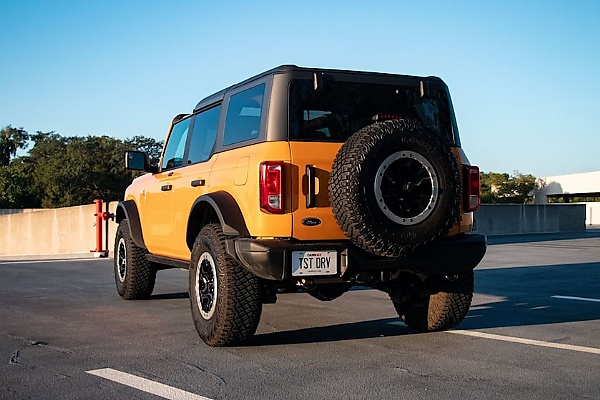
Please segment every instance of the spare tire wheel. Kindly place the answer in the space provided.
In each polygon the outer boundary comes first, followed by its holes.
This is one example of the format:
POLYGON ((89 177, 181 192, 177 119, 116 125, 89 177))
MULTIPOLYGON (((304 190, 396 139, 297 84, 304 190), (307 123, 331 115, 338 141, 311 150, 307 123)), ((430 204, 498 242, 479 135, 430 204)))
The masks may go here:
POLYGON ((404 257, 418 246, 425 244, 440 236, 445 235, 458 217, 461 197, 460 177, 456 161, 448 145, 440 138, 429 133, 419 122, 407 118, 376 123, 363 128, 355 133, 343 144, 334 161, 329 184, 329 194, 333 212, 337 222, 347 237, 357 246, 375 255, 390 257, 404 257))

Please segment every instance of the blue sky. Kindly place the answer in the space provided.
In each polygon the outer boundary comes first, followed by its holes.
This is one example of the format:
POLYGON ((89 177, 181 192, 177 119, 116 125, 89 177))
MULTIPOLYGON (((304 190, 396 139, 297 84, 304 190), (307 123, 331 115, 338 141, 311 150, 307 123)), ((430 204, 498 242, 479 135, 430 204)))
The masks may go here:
POLYGON ((600 0, 410 1, 237 1, 84 1, 2 0, 0 6, 0 126, 24 127, 29 132, 53 130, 62 135, 106 135, 122 138, 141 135, 162 139, 174 114, 191 111, 200 98, 253 75, 281 64, 439 76, 450 86, 464 149, 472 162, 485 171, 530 173, 539 177, 600 170, 599 142, 600 120, 600 0))

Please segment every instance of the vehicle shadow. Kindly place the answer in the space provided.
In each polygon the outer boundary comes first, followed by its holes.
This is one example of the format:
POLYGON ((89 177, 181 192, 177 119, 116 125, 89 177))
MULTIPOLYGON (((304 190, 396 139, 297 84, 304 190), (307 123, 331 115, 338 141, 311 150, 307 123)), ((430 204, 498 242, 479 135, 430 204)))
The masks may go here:
POLYGON ((459 329, 475 329, 553 324, 596 320, 600 319, 600 302, 582 301, 554 297, 559 296, 600 299, 600 262, 583 263, 501 268, 475 271, 475 294, 482 296, 492 296, 493 301, 485 302, 477 302, 477 296, 466 319, 460 324, 459 329))
MULTIPOLYGON (((553 297, 556 296, 577 297, 600 299, 600 262, 595 262, 534 266, 506 267, 475 270, 475 295, 473 304, 466 318, 456 329, 470 330, 543 325, 600 320, 600 303, 553 297)), ((258 334, 250 341, 249 346, 261 346, 317 343, 385 337, 396 337, 420 334, 404 325, 398 317, 371 320, 258 334)), ((151 296, 150 300, 168 300, 189 299, 188 293, 180 290, 172 293, 159 293, 151 296)), ((356 287, 352 291, 374 290, 366 287, 356 287)), ((293 296, 300 295, 294 293, 280 296, 293 296)))
POLYGON ((301 329, 264 333, 255 335, 247 345, 250 346, 265 346, 335 342, 349 340, 363 339, 400 336, 419 333, 403 325, 399 318, 385 318, 383 319, 339 324, 327 326, 305 328, 301 329))
POLYGON ((149 299, 152 300, 159 300, 178 299, 189 298, 189 293, 187 292, 179 292, 177 293, 165 293, 161 294, 151 295, 149 299))
MULTIPOLYGON (((468 330, 539 325, 600 320, 600 303, 557 298, 552 296, 568 296, 600 299, 600 262, 582 263, 489 269, 475 271, 475 295, 473 304, 466 319, 454 329, 468 330)), ((360 322, 259 334, 254 337, 248 346, 260 346, 332 342, 350 340, 413 335, 422 333, 411 329, 404 325, 399 318, 387 318, 360 322)))
POLYGON ((565 240, 582 239, 596 238, 600 237, 600 229, 591 228, 581 232, 553 233, 522 234, 516 235, 488 235, 488 245, 514 244, 519 243, 542 242, 565 240))

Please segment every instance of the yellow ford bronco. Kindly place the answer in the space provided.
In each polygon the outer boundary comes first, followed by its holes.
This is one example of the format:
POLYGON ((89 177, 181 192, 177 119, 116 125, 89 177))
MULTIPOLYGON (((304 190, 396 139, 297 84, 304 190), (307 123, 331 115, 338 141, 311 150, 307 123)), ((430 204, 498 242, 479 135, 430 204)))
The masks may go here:
POLYGON ((473 296, 473 271, 486 252, 486 237, 472 233, 474 210, 479 206, 479 169, 471 166, 462 149, 448 88, 440 78, 309 68, 282 65, 200 100, 191 113, 177 115, 172 122, 158 165, 152 165, 146 153, 126 152, 126 168, 149 172, 133 180, 115 214, 118 225, 114 253, 114 271, 118 293, 127 300, 150 297, 158 270, 175 267, 189 269, 189 294, 193 320, 200 338, 211 347, 240 344, 255 335, 264 303, 275 303, 279 289, 294 285, 319 300, 331 301, 355 286, 366 286, 387 292, 401 319, 411 328, 424 331, 448 329, 463 321, 473 296))

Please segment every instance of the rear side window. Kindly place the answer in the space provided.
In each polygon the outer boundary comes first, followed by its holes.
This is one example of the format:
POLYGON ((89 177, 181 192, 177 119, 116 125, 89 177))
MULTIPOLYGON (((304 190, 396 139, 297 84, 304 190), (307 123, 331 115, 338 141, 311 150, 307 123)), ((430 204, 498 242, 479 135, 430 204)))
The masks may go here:
POLYGON ((225 122, 223 145, 228 145, 257 138, 260 133, 263 100, 265 91, 265 84, 261 84, 231 96, 228 107, 225 122))
POLYGON ((206 161, 210 158, 215 143, 221 109, 221 106, 218 106, 202 112, 196 115, 193 128, 190 147, 188 157, 188 164, 191 164, 206 161))
POLYGON ((375 122, 373 117, 378 114, 385 114, 400 118, 409 118, 418 120, 431 131, 454 144, 451 115, 448 98, 445 90, 429 89, 427 96, 422 96, 419 87, 353 82, 330 82, 326 90, 316 91, 311 80, 291 80, 289 92, 289 128, 290 140, 324 141, 343 142, 356 131, 375 122))
POLYGON ((190 124, 190 118, 187 118, 174 125, 168 138, 168 141, 163 156, 161 167, 162 170, 169 169, 181 166, 183 163, 184 152, 190 124))

